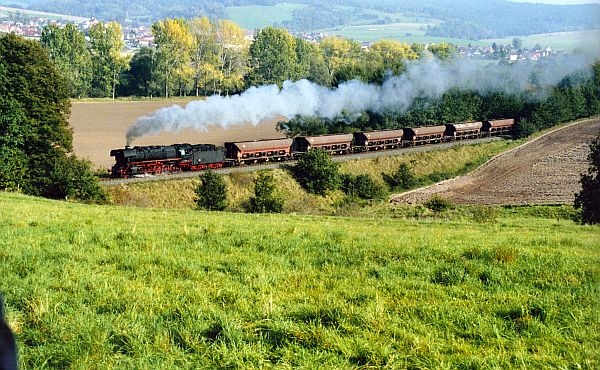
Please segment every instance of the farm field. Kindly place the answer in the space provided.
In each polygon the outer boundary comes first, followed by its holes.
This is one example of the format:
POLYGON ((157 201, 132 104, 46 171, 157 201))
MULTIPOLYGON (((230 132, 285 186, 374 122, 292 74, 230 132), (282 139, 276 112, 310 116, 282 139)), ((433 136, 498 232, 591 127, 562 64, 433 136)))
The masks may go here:
MULTIPOLYGON (((10 13, 25 14, 33 16, 40 16, 47 17, 51 19, 72 21, 75 22, 82 22, 88 20, 88 18, 82 17, 73 16, 62 14, 58 14, 38 11, 12 7, 0 5, 0 17, 10 14, 10 13)), ((19 4, 16 2, 11 2, 11 4, 19 4)))
MULTIPOLYGON (((162 100, 158 99, 147 101, 122 101, 72 102, 71 114, 69 122, 73 130, 73 138, 74 152, 78 157, 90 160, 96 169, 109 169, 114 163, 114 158, 109 155, 111 149, 123 148, 125 144, 125 134, 128 127, 134 123, 137 118, 150 114, 158 109, 176 104, 184 105, 191 100, 162 100)), ((275 129, 277 119, 261 123, 256 126, 249 124, 231 128, 227 130, 217 127, 212 128, 205 132, 186 130, 176 133, 164 133, 140 138, 131 145, 166 145, 176 143, 204 143, 221 144, 227 140, 246 140, 283 137, 275 129)))
MULTIPOLYGON (((549 46, 553 49, 562 51, 585 50, 596 53, 600 53, 600 30, 584 31, 564 32, 525 36, 518 36, 523 42, 523 47, 528 48, 532 48, 538 44, 544 48, 549 46)), ((506 37, 508 38, 480 40, 490 46, 494 42, 507 45, 512 44, 513 37, 506 37)))
POLYGON ((579 183, 580 174, 586 172, 589 165, 587 158, 590 143, 600 132, 600 119, 594 118, 563 126, 514 149, 501 154, 478 169, 464 176, 394 197, 393 202, 400 203, 420 203, 429 199, 432 194, 437 194, 454 202, 464 204, 573 204, 574 194, 582 189, 579 183))
POLYGON ((261 215, 84 205, 40 199, 0 192, 0 289, 6 296, 8 322, 17 334, 22 368, 288 368, 575 368, 592 369, 600 367, 600 317, 598 313, 600 276, 599 228, 579 225, 570 220, 530 216, 518 210, 502 211, 495 222, 478 222, 474 219, 447 215, 425 219, 397 219, 386 217, 340 218, 281 215, 261 215))
POLYGON ((292 14, 294 10, 304 8, 306 5, 301 4, 289 3, 280 3, 270 6, 253 5, 247 6, 238 6, 226 7, 227 16, 236 23, 247 30, 261 29, 276 23, 280 24, 284 21, 292 19, 292 14))

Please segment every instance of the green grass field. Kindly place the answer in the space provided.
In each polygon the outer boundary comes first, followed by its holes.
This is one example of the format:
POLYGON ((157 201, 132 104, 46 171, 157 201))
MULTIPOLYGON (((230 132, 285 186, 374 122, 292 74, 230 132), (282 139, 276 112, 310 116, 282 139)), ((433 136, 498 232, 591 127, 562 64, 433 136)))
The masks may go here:
MULTIPOLYGON (((593 30, 589 31, 566 32, 526 36, 518 36, 523 42, 523 47, 532 48, 538 44, 544 48, 548 46, 556 50, 566 50, 570 51, 577 50, 588 50, 596 53, 600 53, 600 30, 593 30)), ((483 40, 482 41, 487 43, 488 45, 494 42, 501 44, 512 44, 513 37, 506 37, 508 38, 483 40)))
POLYGON ((575 368, 594 369, 600 367, 600 250, 600 228, 579 225, 541 208, 542 217, 533 215, 532 208, 498 209, 496 221, 480 223, 467 216, 473 209, 427 217, 394 218, 382 216, 358 218, 246 214, 84 205, 39 199, 0 192, 0 290, 5 294, 9 324, 17 333, 22 368, 96 369, 115 368, 332 368, 471 368, 575 368))
POLYGON ((276 23, 280 24, 286 20, 291 20, 293 11, 303 7, 306 5, 290 3, 280 3, 273 6, 262 6, 258 5, 248 6, 240 6, 228 7, 226 8, 227 16, 233 21, 242 27, 249 30, 265 28, 276 23))

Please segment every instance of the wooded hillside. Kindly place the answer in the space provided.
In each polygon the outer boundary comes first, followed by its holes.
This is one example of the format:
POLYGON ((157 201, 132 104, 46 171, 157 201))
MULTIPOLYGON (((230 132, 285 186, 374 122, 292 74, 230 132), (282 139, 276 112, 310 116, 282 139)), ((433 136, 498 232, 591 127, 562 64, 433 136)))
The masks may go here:
MULTIPOLYGON (((426 0, 417 2, 405 0, 387 0, 375 2, 360 0, 337 0, 325 2, 312 0, 295 0, 294 3, 307 5, 295 10, 290 19, 282 24, 292 31, 308 31, 351 24, 376 24, 397 22, 401 17, 426 17, 443 21, 437 26, 431 26, 427 33, 432 36, 455 37, 477 39, 555 32, 596 29, 600 28, 600 4, 574 5, 566 6, 510 2, 503 0, 485 0, 481 1, 459 0, 426 0)), ((87 17, 93 17, 106 21, 115 20, 119 22, 144 22, 149 24, 160 19, 176 17, 190 18, 206 15, 213 19, 227 18, 226 7, 253 5, 271 6, 283 2, 276 0, 217 0, 202 2, 191 0, 174 0, 167 2, 155 0, 52 0, 48 1, 30 0, 19 2, 26 8, 87 17)), ((14 1, 0 1, 0 4, 14 4, 14 1)))

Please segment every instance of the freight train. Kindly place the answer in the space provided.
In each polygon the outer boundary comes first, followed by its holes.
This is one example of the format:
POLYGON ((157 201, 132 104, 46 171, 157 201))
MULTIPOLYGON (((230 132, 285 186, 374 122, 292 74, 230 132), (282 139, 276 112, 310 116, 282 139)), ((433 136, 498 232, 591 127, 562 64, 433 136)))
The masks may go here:
POLYGON ((111 176, 125 178, 134 176, 153 175, 186 171, 198 171, 223 167, 292 160, 314 148, 320 148, 334 155, 339 155, 379 150, 396 149, 404 147, 500 135, 511 134, 515 122, 513 118, 487 121, 461 123, 400 129, 325 135, 250 141, 225 142, 223 147, 210 144, 176 144, 165 146, 137 146, 111 150, 110 155, 116 158, 111 170, 111 176))

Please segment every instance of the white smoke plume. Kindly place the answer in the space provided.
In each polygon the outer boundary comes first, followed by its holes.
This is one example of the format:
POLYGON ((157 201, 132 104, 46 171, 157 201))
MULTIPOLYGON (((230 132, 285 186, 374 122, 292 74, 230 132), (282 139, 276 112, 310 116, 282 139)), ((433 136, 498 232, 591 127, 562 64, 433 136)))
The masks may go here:
POLYGON ((556 58, 544 63, 517 63, 510 65, 487 65, 463 60, 450 63, 431 60, 409 63, 404 74, 387 78, 382 85, 369 84, 354 80, 343 83, 333 90, 304 80, 295 82, 285 81, 281 89, 276 85, 252 87, 240 94, 231 96, 211 96, 204 100, 193 101, 182 107, 176 105, 158 110, 150 115, 141 117, 126 131, 127 146, 138 137, 165 132, 177 132, 185 128, 206 131, 210 125, 225 127, 249 123, 256 125, 263 120, 280 116, 290 119, 298 115, 334 118, 343 112, 354 113, 365 111, 384 112, 388 111, 402 112, 409 108, 412 101, 418 97, 438 97, 453 88, 463 88, 481 92, 502 92, 513 93, 530 89, 533 82, 539 91, 556 84, 566 76, 578 71, 589 71, 593 59, 582 55, 556 58))

